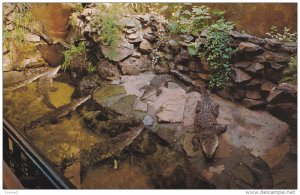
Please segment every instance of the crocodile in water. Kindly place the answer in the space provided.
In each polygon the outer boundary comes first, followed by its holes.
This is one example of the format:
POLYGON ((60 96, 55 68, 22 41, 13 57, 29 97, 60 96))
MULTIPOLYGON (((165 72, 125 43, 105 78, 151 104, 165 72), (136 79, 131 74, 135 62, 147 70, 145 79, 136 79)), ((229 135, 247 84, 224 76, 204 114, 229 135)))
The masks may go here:
POLYGON ((63 117, 67 115, 73 111, 79 106, 88 100, 91 96, 92 95, 88 95, 88 96, 81 98, 76 99, 71 102, 68 104, 58 107, 56 110, 48 112, 42 116, 35 120, 27 124, 23 127, 23 131, 25 132, 30 129, 45 125, 46 124, 48 123, 57 121, 58 119, 63 117))
POLYGON ((87 170, 95 164, 103 160, 107 159, 111 157, 118 156, 124 149, 125 148, 131 144, 137 136, 141 134, 142 130, 144 129, 144 125, 141 123, 139 126, 131 128, 131 130, 125 132, 115 137, 111 138, 106 141, 94 144, 90 148, 82 150, 81 150, 80 154, 81 178, 83 177, 87 170))
POLYGON ((181 82, 171 75, 156 75, 150 82, 150 84, 140 88, 140 90, 144 89, 143 95, 142 95, 140 99, 143 100, 144 100, 153 95, 156 94, 156 96, 159 96, 162 92, 162 88, 167 86, 169 82, 173 82, 177 84, 181 87, 186 90, 186 86, 181 82))
POLYGON ((46 106, 50 108, 51 109, 56 109, 56 108, 51 102, 49 97, 49 93, 50 91, 54 91, 57 89, 52 87, 52 80, 56 75, 58 71, 61 67, 61 65, 58 66, 50 71, 49 71, 43 76, 38 80, 37 90, 40 95, 41 95, 46 106))

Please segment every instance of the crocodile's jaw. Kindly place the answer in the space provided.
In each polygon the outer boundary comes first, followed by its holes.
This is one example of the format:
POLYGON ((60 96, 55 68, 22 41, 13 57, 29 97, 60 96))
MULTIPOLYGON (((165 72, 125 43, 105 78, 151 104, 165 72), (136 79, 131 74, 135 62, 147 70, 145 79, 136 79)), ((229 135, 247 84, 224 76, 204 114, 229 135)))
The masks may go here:
POLYGON ((146 87, 146 88, 143 94, 140 99, 143 100, 145 100, 156 93, 157 89, 152 87, 148 87, 150 86, 146 87))
POLYGON ((218 146, 218 136, 216 135, 211 135, 203 139, 202 140, 201 142, 202 148, 207 158, 212 158, 213 154, 214 154, 216 149, 218 146))

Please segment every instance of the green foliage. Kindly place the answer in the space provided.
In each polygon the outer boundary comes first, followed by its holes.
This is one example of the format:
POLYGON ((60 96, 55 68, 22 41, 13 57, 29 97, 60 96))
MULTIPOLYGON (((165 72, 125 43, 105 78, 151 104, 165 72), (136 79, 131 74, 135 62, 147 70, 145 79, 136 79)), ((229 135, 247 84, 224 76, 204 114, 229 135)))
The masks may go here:
POLYGON ((231 68, 229 64, 230 54, 233 50, 230 45, 231 38, 229 34, 233 28, 233 23, 225 20, 221 19, 207 28, 208 32, 207 35, 206 44, 203 52, 208 62, 210 70, 210 79, 209 86, 211 89, 215 87, 221 87, 225 85, 230 79, 230 75, 232 74, 231 68))
POLYGON ((283 79, 279 82, 287 82, 291 84, 296 85, 297 83, 297 56, 295 57, 291 57, 288 68, 284 71, 283 79))
MULTIPOLYGON (((71 65, 73 61, 77 56, 81 56, 83 55, 85 56, 86 51, 85 42, 80 42, 78 45, 78 46, 71 44, 67 50, 63 52, 64 56, 64 63, 62 65, 62 69, 65 70, 71 65)), ((83 60, 86 60, 86 57, 84 57, 85 59, 83 60)))
POLYGON ((278 28, 276 26, 272 26, 270 30, 270 32, 266 33, 266 34, 272 38, 277 39, 281 41, 287 41, 296 42, 297 40, 297 34, 296 32, 292 33, 290 32, 290 28, 286 27, 284 27, 283 34, 279 33, 278 28))

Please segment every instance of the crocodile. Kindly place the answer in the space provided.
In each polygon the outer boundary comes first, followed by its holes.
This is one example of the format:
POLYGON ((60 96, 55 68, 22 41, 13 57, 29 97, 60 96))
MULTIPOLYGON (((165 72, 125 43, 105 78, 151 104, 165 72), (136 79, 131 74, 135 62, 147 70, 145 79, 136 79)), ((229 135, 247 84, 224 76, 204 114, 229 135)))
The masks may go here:
POLYGON ((48 123, 57 121, 59 119, 67 115, 73 111, 79 106, 88 100, 91 96, 92 95, 88 95, 88 96, 81 98, 76 99, 72 101, 68 104, 58 107, 56 110, 45 113, 45 114, 37 119, 30 122, 23 127, 22 130, 26 133, 27 130, 42 126, 48 123))
POLYGON ((194 121, 194 126, 196 134, 193 138, 194 149, 197 150, 200 142, 207 159, 211 159, 215 151, 218 146, 218 139, 219 135, 225 132, 228 126, 222 125, 217 124, 217 118, 219 114, 219 105, 214 104, 208 91, 203 87, 197 88, 203 96, 202 101, 198 101, 195 109, 196 113, 194 121))
POLYGON ((138 90, 143 90, 144 88, 144 91, 141 97, 140 98, 141 100, 145 100, 149 97, 155 94, 158 96, 162 93, 162 88, 167 86, 169 82, 173 82, 177 84, 181 87, 186 90, 186 86, 172 75, 156 75, 150 82, 150 84, 142 87, 138 90))
POLYGON ((42 96, 43 101, 47 107, 48 107, 51 109, 56 109, 56 108, 51 102, 49 96, 49 92, 57 90, 56 88, 52 87, 52 79, 54 78, 61 67, 61 65, 60 65, 55 68, 49 71, 44 75, 40 78, 39 77, 37 88, 38 93, 42 96))
POLYGON ((106 159, 113 157, 119 156, 123 150, 133 142, 137 136, 141 134, 141 133, 144 128, 144 126, 141 122, 138 126, 134 127, 133 127, 129 130, 115 137, 111 138, 110 138, 106 141, 94 144, 89 148, 81 150, 80 153, 80 172, 81 178, 82 178, 88 169, 92 167, 97 163, 106 159))

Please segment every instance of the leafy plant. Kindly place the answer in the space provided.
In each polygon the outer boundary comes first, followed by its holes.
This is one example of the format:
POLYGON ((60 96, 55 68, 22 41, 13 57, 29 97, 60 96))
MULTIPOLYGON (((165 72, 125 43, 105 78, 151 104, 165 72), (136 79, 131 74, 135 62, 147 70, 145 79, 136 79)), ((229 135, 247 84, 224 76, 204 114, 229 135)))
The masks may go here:
POLYGON ((233 30, 233 23, 225 20, 221 19, 216 22, 208 27, 207 30, 208 30, 205 48, 204 47, 203 53, 207 60, 209 65, 210 71, 210 77, 209 86, 211 89, 215 87, 221 87, 225 85, 230 79, 232 72, 229 62, 230 58, 230 54, 233 50, 231 47, 230 42, 231 38, 229 33, 233 30))
POLYGON ((297 83, 297 56, 295 57, 291 57, 288 68, 284 71, 283 79, 279 82, 287 82, 291 84, 296 85, 297 83))
POLYGON ((77 46, 73 44, 70 44, 67 50, 63 52, 65 59, 63 64, 62 65, 62 69, 65 70, 69 67, 83 69, 86 65, 88 61, 86 49, 85 44, 85 42, 80 42, 77 46))
POLYGON ((287 41, 296 42, 297 40, 297 34, 296 32, 292 33, 290 32, 290 28, 286 27, 284 27, 283 34, 279 33, 278 30, 277 26, 272 26, 270 30, 270 32, 266 33, 266 34, 272 38, 277 39, 281 41, 287 41))

